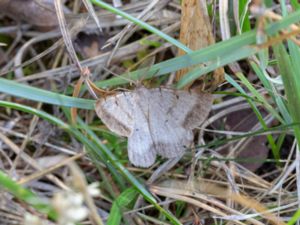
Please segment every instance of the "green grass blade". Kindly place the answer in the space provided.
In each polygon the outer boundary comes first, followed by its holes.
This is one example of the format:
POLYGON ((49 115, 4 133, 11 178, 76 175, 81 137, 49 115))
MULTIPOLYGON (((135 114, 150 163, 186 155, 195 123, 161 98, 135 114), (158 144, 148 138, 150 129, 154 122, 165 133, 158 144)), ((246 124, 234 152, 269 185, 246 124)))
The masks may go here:
POLYGON ((0 185, 1 189, 11 193, 12 195, 21 200, 27 203, 40 212, 48 215, 48 217, 55 220, 57 217, 56 213, 50 204, 39 198, 32 192, 29 190, 21 186, 14 181, 9 178, 4 172, 0 170, 0 185))
MULTIPOLYGON (((273 47, 275 55, 277 59, 280 72, 282 76, 283 82, 285 87, 285 91, 287 98, 288 104, 288 108, 294 123, 300 123, 300 103, 299 105, 300 97, 300 89, 299 70, 297 70, 299 66, 297 66, 300 55, 298 47, 296 45, 297 52, 295 51, 290 57, 282 44, 279 44, 273 47)), ((295 136, 299 146, 300 142, 300 126, 295 126, 294 129, 295 136)))
MULTIPOLYGON (((93 148, 86 148, 87 151, 90 157, 90 158, 98 170, 99 174, 99 175, 102 179, 102 187, 108 192, 113 200, 116 196, 116 194, 113 189, 112 185, 110 181, 106 176, 106 175, 103 171, 103 169, 99 164, 100 161, 104 162, 112 177, 116 182, 119 188, 122 190, 126 188, 126 182, 119 172, 117 170, 112 164, 108 163, 106 163, 107 159, 104 153, 103 153, 100 148, 99 151, 94 151, 94 149, 98 149, 98 148, 92 139, 87 139, 85 140, 89 143, 85 145, 88 146, 93 146, 93 148)), ((69 108, 63 107, 63 111, 68 120, 69 123, 71 123, 71 117, 69 108)), ((78 118, 78 123, 84 123, 79 117, 78 118)), ((81 128, 80 125, 79 128, 81 128)))
POLYGON ((249 31, 251 28, 249 16, 249 1, 247 0, 240 0, 239 3, 239 4, 240 24, 241 27, 240 27, 243 32, 249 31))
POLYGON ((286 124, 291 123, 292 123, 292 121, 286 106, 284 100, 281 95, 274 86, 275 85, 271 84, 264 73, 263 69, 262 69, 254 62, 250 62, 250 64, 255 73, 259 78, 264 86, 267 90, 269 94, 273 99, 273 100, 276 104, 286 124))
POLYGON ((291 130, 289 129, 300 125, 300 123, 291 123, 293 124, 282 125, 275 127, 264 129, 264 128, 253 132, 249 132, 245 134, 241 135, 238 135, 231 138, 227 138, 216 140, 204 145, 199 145, 195 147, 197 148, 216 148, 229 143, 241 140, 243 138, 248 138, 261 135, 268 135, 270 132, 279 131, 283 133, 291 130))
POLYGON ((267 101, 252 85, 245 76, 241 73, 237 73, 236 75, 241 81, 248 89, 253 95, 254 96, 258 99, 269 112, 282 123, 284 124, 284 121, 278 113, 267 101))
POLYGON ((177 87, 178 89, 182 88, 193 81, 197 79, 203 75, 213 71, 218 68, 226 65, 232 62, 242 59, 246 58, 256 53, 259 49, 246 46, 236 51, 218 58, 214 61, 209 63, 209 65, 203 67, 197 68, 188 73, 178 82, 177 87))
POLYGON ((291 0, 291 5, 293 6, 294 10, 299 10, 300 8, 300 2, 299 4, 298 0, 291 0))
MULTIPOLYGON (((264 119, 259 110, 251 99, 246 98, 247 101, 255 114, 257 118, 264 130, 266 130, 268 129, 267 125, 264 120, 264 119)), ((272 135, 268 134, 267 137, 267 139, 270 144, 274 158, 278 161, 280 158, 280 154, 279 154, 277 146, 274 139, 273 139, 272 135)), ((261 97, 252 86, 244 76, 243 74, 239 73, 237 73, 236 76, 239 77, 246 87, 250 88, 254 93, 253 93, 256 98, 260 101, 261 101, 261 97), (259 95, 258 97, 255 95, 259 95)), ((230 76, 226 75, 225 74, 225 79, 240 91, 242 94, 247 95, 247 94, 239 84, 233 80, 230 76)), ((263 101, 264 103, 264 98, 263 101)))
POLYGON ((155 34, 164 39, 170 43, 188 53, 192 52, 193 51, 180 42, 175 39, 146 23, 112 6, 102 1, 98 0, 89 0, 96 5, 105 9, 130 21, 148 31, 155 34))
POLYGON ((298 220, 299 222, 300 214, 300 210, 299 208, 296 212, 288 222, 287 225, 294 225, 298 220))
POLYGON ((102 154, 106 155, 106 163, 110 164, 117 168, 120 173, 121 174, 125 177, 126 177, 129 182, 139 190, 139 191, 145 198, 147 200, 150 202, 155 202, 156 204, 156 200, 153 197, 137 179, 124 167, 110 150, 103 144, 102 143, 97 136, 84 122, 80 121, 79 120, 79 125, 84 129, 91 138, 92 139, 94 144, 95 144, 96 150, 94 147, 92 148, 96 154, 101 150, 102 154))
POLYGON ((18 82, 2 78, 0 78, 0 91, 11 95, 32 100, 45 103, 69 107, 73 107, 85 109, 94 109, 94 106, 95 102, 96 101, 87 99, 75 98, 60 94, 54 92, 48 91, 38 88, 33 87, 19 83, 18 82))
POLYGON ((122 192, 115 201, 114 201, 110 211, 110 213, 107 221, 107 225, 117 225, 121 223, 123 209, 128 207, 131 202, 136 198, 138 194, 135 189, 131 188, 129 188, 122 192))

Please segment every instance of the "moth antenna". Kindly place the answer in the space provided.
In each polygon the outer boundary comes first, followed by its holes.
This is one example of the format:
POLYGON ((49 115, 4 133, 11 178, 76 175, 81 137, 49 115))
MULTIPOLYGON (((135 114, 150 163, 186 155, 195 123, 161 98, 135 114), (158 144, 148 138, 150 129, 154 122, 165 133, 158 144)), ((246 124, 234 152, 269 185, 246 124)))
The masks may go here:
POLYGON ((95 92, 94 91, 92 87, 90 79, 89 78, 86 80, 86 84, 89 92, 95 99, 99 99, 95 92))
MULTIPOLYGON (((155 60, 155 55, 152 55, 151 53, 145 56, 137 62, 130 67, 129 67, 128 71, 130 71, 133 69, 135 69, 140 70, 140 74, 144 74, 140 76, 137 76, 140 78, 136 80, 138 81, 134 81, 134 83, 137 87, 143 85, 142 82, 144 79, 149 77, 149 73, 150 67, 154 64, 155 60)), ((155 74, 154 72, 153 75, 155 74)))

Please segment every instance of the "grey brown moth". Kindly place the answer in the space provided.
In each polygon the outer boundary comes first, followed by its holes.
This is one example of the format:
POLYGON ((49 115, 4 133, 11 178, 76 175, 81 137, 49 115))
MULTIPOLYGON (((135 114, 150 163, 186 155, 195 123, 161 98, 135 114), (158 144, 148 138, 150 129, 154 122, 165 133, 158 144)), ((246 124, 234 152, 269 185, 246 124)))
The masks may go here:
POLYGON ((193 129, 201 125, 208 115, 210 111, 212 103, 212 95, 207 93, 197 93, 192 91, 176 90, 165 88, 156 88, 148 89, 142 86, 130 92, 129 91, 123 92, 98 100, 95 108, 97 114, 106 126, 115 133, 122 136, 128 137, 128 153, 130 162, 135 166, 144 167, 149 167, 154 163, 157 155, 167 158, 173 158, 183 153, 187 147, 190 147, 193 141, 193 129))

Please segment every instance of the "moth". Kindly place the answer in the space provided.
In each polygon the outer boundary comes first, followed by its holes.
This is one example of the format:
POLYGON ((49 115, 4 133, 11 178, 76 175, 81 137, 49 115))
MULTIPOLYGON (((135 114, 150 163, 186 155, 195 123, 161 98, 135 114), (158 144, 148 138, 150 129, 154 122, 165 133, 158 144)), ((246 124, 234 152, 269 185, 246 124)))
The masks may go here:
POLYGON ((105 125, 113 132, 121 136, 128 137, 128 154, 130 162, 134 165, 140 167, 149 167, 154 163, 157 155, 167 158, 172 158, 184 153, 185 149, 191 146, 194 137, 192 130, 201 125, 208 115, 210 111, 212 103, 212 95, 207 93, 197 93, 192 91, 182 90, 176 90, 165 88, 156 88, 148 89, 142 86, 132 91, 122 92, 97 100, 95 109, 97 114, 105 125))

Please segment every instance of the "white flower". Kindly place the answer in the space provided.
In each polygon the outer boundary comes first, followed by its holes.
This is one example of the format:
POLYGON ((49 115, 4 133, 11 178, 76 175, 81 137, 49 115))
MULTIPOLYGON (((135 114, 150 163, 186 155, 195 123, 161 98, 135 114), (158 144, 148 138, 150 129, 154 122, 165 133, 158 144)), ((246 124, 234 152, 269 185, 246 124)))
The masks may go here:
POLYGON ((53 206, 56 210, 59 215, 58 222, 61 225, 72 225, 86 218, 88 214, 88 210, 83 204, 83 197, 80 193, 76 193, 72 191, 67 191, 69 192, 61 192, 54 195, 52 202, 53 206))
POLYGON ((47 223, 48 222, 44 221, 38 217, 27 212, 26 212, 24 216, 24 225, 46 225, 47 223))
POLYGON ((92 184, 88 185, 88 192, 92 197, 96 197, 100 195, 99 184, 99 182, 93 182, 95 183, 90 183, 92 184))

